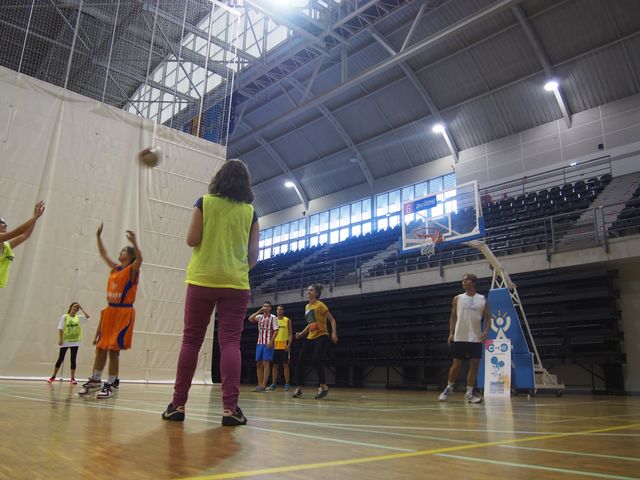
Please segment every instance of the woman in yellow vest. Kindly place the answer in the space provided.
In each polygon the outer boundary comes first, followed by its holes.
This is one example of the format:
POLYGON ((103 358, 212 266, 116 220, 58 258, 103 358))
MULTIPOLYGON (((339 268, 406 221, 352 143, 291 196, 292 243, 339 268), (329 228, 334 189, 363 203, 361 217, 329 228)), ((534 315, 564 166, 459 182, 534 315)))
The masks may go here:
POLYGON ((71 349, 71 376, 70 383, 74 385, 78 383, 75 378, 77 352, 81 344, 83 332, 83 328, 90 316, 84 310, 78 302, 73 302, 69 308, 67 314, 61 316, 58 325, 58 345, 60 346, 58 359, 57 359, 52 376, 46 381, 50 383, 54 382, 57 374, 64 360, 67 350, 71 349), (83 316, 77 312, 82 311, 83 316))
POLYGON ((202 197, 196 202, 187 234, 187 244, 194 249, 186 273, 187 290, 185 304, 183 340, 178 362, 173 399, 161 416, 164 420, 183 421, 188 394, 197 364, 198 355, 213 311, 217 305, 218 319, 218 343, 220 350, 220 369, 222 385, 223 414, 222 425, 229 426, 245 425, 247 421, 238 405, 241 363, 240 340, 245 316, 250 297, 248 272, 257 262, 259 251, 259 224, 252 204, 253 198, 248 170, 240 160, 229 160, 218 171, 209 185, 209 194, 202 197))
POLYGON ((7 221, 0 216, 0 288, 5 288, 8 282, 10 270, 14 258, 13 249, 28 239, 31 235, 35 227, 37 220, 43 215, 45 208, 45 203, 41 201, 35 205, 33 216, 28 220, 13 230, 9 231, 7 221))

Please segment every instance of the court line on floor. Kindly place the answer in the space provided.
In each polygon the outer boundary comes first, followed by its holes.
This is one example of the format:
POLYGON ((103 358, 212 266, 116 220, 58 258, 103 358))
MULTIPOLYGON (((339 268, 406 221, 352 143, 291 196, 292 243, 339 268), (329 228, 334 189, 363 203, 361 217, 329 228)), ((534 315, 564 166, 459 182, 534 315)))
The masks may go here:
POLYGON ((503 448, 518 449, 551 453, 561 454, 566 455, 583 456, 619 460, 636 462, 640 462, 640 458, 639 458, 611 455, 592 453, 578 452, 562 450, 546 449, 543 448, 527 447, 512 445, 502 445, 503 448))
POLYGON ((605 432, 633 428, 640 428, 640 423, 576 432, 570 432, 547 435, 540 435, 522 438, 486 442, 470 445, 462 445, 402 453, 338 460, 308 464, 302 464, 245 471, 189 477, 183 480, 213 480, 230 479, 269 474, 274 474, 343 466, 382 461, 394 460, 447 453, 500 445, 552 439, 583 435, 590 433, 605 432))
POLYGON ((550 467, 538 465, 534 465, 494 460, 460 455, 442 454, 438 454, 435 456, 450 458, 458 460, 489 464, 524 469, 539 470, 543 471, 567 474, 578 475, 582 477, 589 477, 622 480, 637 480, 638 477, 630 477, 578 470, 555 467, 550 467))
POLYGON ((590 421, 598 419, 616 419, 622 417, 629 417, 640 416, 640 412, 635 414, 631 414, 611 415, 605 415, 593 417, 584 417, 568 419, 557 420, 545 422, 546 423, 564 423, 573 421, 586 420, 590 421))
POLYGON ((439 436, 419 435, 414 435, 403 433, 378 431, 364 428, 347 427, 339 424, 327 424, 315 422, 299 421, 258 417, 253 416, 249 418, 253 421, 260 421, 282 423, 288 423, 312 427, 325 428, 348 431, 371 433, 386 436, 393 436, 417 439, 445 441, 450 442, 473 444, 478 442, 454 439, 439 436))
MULTIPOLYGON (((390 450, 401 452, 415 452, 415 449, 408 449, 377 444, 339 439, 288 431, 283 431, 270 428, 258 427, 249 425, 242 428, 245 430, 251 430, 264 431, 270 433, 279 433, 288 436, 296 436, 313 440, 319 440, 334 443, 346 444, 365 447, 390 450)), ((93 404, 81 402, 75 402, 74 405, 80 407, 100 409, 108 409, 135 412, 147 413, 155 415, 159 415, 158 411, 147 410, 120 406, 106 403, 97 403, 93 404)), ((0 392, 0 396, 22 399, 53 404, 69 404, 64 400, 58 400, 21 396, 0 392)), ((222 416, 215 416, 215 420, 203 415, 190 415, 190 418, 208 423, 218 423, 222 416)), ((250 421, 253 418, 249 417, 250 421)), ((92 399, 85 399, 90 401, 92 399)))

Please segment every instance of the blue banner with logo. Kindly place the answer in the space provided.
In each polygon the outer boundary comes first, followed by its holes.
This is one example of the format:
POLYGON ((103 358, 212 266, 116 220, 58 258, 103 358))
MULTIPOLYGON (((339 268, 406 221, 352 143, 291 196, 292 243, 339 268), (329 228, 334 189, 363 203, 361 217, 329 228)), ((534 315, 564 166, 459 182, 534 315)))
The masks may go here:
MULTIPOLYGON (((491 327, 489 331, 488 340, 511 340, 511 366, 512 370, 511 381, 511 387, 518 389, 534 389, 533 355, 530 351, 515 307, 508 289, 504 288, 490 290, 488 297, 491 319, 491 327)), ((478 388, 483 388, 484 384, 485 372, 484 366, 485 360, 483 359, 480 364, 477 382, 478 388)))

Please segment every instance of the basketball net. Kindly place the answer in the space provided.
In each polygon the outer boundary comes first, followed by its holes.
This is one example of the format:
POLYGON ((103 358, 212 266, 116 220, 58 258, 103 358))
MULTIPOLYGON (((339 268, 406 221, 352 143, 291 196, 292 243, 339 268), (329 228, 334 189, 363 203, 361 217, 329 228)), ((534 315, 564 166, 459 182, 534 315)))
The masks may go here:
POLYGON ((424 242, 421 244, 420 249, 421 255, 429 257, 433 255, 435 252, 436 245, 443 241, 442 233, 437 230, 432 234, 427 234, 424 239, 424 242))

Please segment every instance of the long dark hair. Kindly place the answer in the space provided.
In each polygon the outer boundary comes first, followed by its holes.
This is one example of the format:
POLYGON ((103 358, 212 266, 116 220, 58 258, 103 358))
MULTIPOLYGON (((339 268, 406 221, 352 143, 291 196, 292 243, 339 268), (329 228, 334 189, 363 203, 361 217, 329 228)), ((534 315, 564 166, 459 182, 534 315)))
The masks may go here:
POLYGON ((67 315, 68 314, 69 314, 73 306, 77 304, 79 305, 79 303, 74 301, 74 302, 71 303, 68 309, 67 315))
POLYGON ((212 179, 209 185, 209 193, 225 197, 240 202, 250 203, 254 201, 254 196, 252 192, 249 173, 245 165, 242 161, 235 159, 226 161, 212 179))

